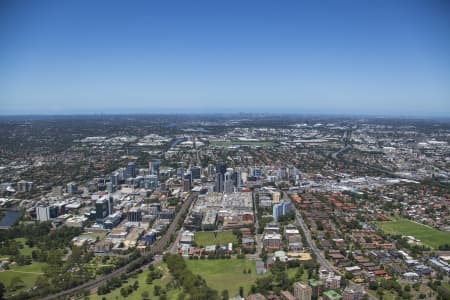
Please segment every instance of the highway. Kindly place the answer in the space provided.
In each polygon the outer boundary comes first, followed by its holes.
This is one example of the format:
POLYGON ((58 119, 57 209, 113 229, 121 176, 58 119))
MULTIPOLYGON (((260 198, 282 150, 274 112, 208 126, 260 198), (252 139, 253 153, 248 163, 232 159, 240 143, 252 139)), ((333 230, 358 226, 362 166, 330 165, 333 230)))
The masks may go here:
MULTIPOLYGON (((178 222, 181 217, 186 210, 190 207, 193 201, 197 197, 198 193, 191 193, 183 204, 181 208, 171 223, 168 229, 164 235, 154 243, 150 250, 150 254, 159 254, 163 252, 170 242, 171 236, 177 229, 178 222)), ((98 279, 92 280, 76 287, 51 295, 45 297, 40 299, 47 300, 61 298, 65 296, 73 294, 81 290, 86 289, 94 291, 108 280, 112 278, 120 275, 127 272, 127 268, 133 263, 131 262, 126 265, 98 279)), ((145 268, 146 266, 141 267, 145 268)))
POLYGON ((402 176, 393 172, 389 170, 374 166, 373 166, 356 161, 353 161, 338 157, 341 155, 341 154, 353 148, 352 147, 351 145, 347 145, 332 154, 332 159, 335 160, 339 160, 345 163, 354 165, 360 167, 366 168, 377 172, 383 173, 392 177, 400 178, 405 179, 413 179, 406 176, 402 176))
POLYGON ((332 158, 336 160, 340 154, 352 148, 352 146, 350 145, 348 145, 344 147, 332 154, 332 158))

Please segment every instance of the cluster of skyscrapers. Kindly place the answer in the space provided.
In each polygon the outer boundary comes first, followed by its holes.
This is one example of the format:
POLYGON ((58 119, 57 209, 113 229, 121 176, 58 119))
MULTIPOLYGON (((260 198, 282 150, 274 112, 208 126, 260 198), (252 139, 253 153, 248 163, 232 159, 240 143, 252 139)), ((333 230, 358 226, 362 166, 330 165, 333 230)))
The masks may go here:
POLYGON ((217 192, 232 193, 240 190, 241 185, 241 178, 239 170, 235 170, 232 168, 228 168, 225 164, 221 163, 216 166, 215 173, 215 184, 214 191, 217 192))

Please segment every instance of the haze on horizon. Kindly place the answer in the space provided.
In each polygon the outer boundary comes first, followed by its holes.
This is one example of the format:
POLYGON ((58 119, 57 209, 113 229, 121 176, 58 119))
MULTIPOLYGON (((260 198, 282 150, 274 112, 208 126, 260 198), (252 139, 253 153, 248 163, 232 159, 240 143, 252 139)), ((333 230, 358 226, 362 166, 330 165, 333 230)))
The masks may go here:
POLYGON ((7 0, 0 3, 0 114, 141 113, 236 112, 316 113, 450 116, 450 4, 445 1, 262 1, 86 1, 17 1, 7 0))

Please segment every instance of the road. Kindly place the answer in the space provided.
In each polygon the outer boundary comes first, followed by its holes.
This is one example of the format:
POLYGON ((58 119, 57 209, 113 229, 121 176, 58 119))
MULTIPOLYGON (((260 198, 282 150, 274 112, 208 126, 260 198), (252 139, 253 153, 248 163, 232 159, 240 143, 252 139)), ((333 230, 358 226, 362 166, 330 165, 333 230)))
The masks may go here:
POLYGON ((256 196, 254 192, 252 193, 254 212, 254 216, 255 224, 254 222, 255 228, 255 242, 256 252, 253 254, 246 254, 246 258, 249 259, 254 260, 258 260, 260 259, 260 255, 262 251, 262 234, 258 234, 259 229, 258 212, 258 208, 256 204, 256 196))
MULTIPOLYGON (((306 225, 300 213, 296 207, 294 205, 294 207, 296 214, 296 225, 301 227, 301 228, 305 234, 305 236, 310 248, 314 253, 316 257, 317 262, 320 264, 321 268, 324 268, 330 271, 332 271, 336 274, 340 274, 340 273, 324 256, 322 252, 317 247, 314 241, 311 237, 311 233, 309 229, 306 225)), ((377 300, 371 294, 367 293, 366 294, 370 300, 377 300)))
MULTIPOLYGON (((169 247, 169 251, 172 253, 177 254, 179 239, 180 241, 182 233, 184 230, 183 226, 178 232, 175 240, 171 247, 169 247)), ((193 198, 190 204, 189 203, 188 212, 185 218, 185 221, 189 216, 189 215, 191 212, 193 206, 192 204, 193 198)), ((195 200, 195 197, 194 198, 195 200)))
POLYGON ((351 145, 348 145, 332 154, 332 158, 336 160, 340 154, 352 148, 351 145))
POLYGON ((186 201, 182 204, 182 206, 172 222, 171 223, 168 229, 162 238, 158 240, 150 250, 152 254, 160 254, 166 249, 170 242, 172 234, 176 231, 178 224, 179 221, 184 212, 190 208, 193 201, 198 195, 198 193, 196 193, 192 192, 188 197, 186 201))
MULTIPOLYGON (((126 265, 98 279, 92 280, 74 288, 41 298, 43 300, 49 300, 54 299, 61 298, 65 296, 70 295, 85 289, 87 290, 94 291, 108 280, 109 280, 126 272, 128 267, 133 263, 131 262, 126 265)), ((198 193, 191 193, 186 200, 171 223, 167 231, 161 238, 156 241, 150 250, 150 254, 160 254, 167 247, 170 242, 171 236, 175 231, 177 227, 179 220, 183 214, 191 205, 193 200, 197 197, 198 193)), ((145 269, 147 265, 140 267, 145 269)))
POLYGON ((360 167, 369 169, 378 172, 383 173, 392 177, 396 178, 409 179, 414 179, 407 176, 403 176, 395 173, 389 170, 385 169, 375 166, 373 166, 356 161, 350 160, 345 159, 339 156, 350 149, 352 149, 352 145, 346 145, 346 146, 340 149, 332 154, 332 158, 335 160, 339 160, 338 159, 342 162, 360 167))
MULTIPOLYGON (((325 258, 322 252, 317 247, 314 241, 311 236, 311 233, 309 229, 306 225, 300 213, 295 205, 293 205, 296 215, 296 225, 300 227, 304 233, 307 241, 311 250, 315 255, 318 263, 319 263, 322 268, 326 268, 327 270, 332 271, 336 273, 339 273, 337 269, 325 258)), ((285 191, 284 193, 284 197, 287 198, 288 196, 285 191)))
POLYGON ((311 233, 309 229, 306 225, 300 213, 297 210, 296 215, 296 224, 301 227, 301 228, 305 234, 305 236, 310 248, 314 253, 318 262, 321 266, 322 268, 326 268, 327 270, 332 271, 338 273, 335 267, 326 259, 321 251, 317 247, 314 240, 311 237, 311 233))

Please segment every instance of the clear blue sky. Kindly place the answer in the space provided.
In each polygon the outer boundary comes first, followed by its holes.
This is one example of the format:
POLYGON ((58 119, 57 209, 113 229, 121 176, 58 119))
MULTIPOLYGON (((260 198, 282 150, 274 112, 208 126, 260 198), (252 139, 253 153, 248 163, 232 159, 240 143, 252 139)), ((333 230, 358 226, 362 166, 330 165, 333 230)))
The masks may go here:
POLYGON ((106 1, 88 0, 48 1, 0 0, 0 114, 43 113, 101 113, 204 112, 253 112, 410 114, 450 116, 450 1, 423 0, 387 1, 357 0, 315 1, 229 1, 106 1))

